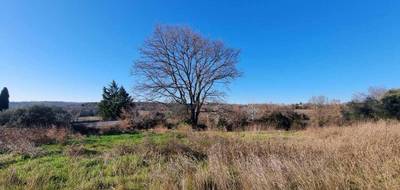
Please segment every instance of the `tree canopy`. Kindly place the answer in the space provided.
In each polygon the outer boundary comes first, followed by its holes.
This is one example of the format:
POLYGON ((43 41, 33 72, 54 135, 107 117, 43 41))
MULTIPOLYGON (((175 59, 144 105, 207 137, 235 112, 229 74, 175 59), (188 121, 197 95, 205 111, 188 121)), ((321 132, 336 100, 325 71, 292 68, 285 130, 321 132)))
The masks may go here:
POLYGON ((114 81, 112 81, 110 85, 108 87, 104 87, 103 90, 103 99, 99 104, 99 112, 103 119, 106 120, 114 120, 119 119, 123 109, 126 109, 132 106, 133 106, 133 101, 131 97, 126 91, 122 85, 121 87, 114 81))
POLYGON ((133 66, 134 73, 142 77, 137 87, 139 92, 143 92, 147 97, 163 101, 172 101, 186 106, 188 113, 190 113, 190 121, 195 126, 197 125, 199 116, 201 109, 205 102, 221 98, 223 95, 222 87, 241 75, 236 66, 238 62, 240 51, 226 46, 222 41, 217 41, 206 38, 191 29, 187 27, 173 26, 157 26, 152 36, 145 41, 139 52, 141 57, 136 60, 133 66))

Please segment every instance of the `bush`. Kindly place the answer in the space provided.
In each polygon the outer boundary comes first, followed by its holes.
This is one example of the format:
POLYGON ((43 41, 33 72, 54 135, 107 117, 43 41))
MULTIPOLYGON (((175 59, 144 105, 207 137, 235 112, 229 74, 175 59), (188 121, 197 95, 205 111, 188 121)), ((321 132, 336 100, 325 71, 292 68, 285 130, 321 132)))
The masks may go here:
POLYGON ((53 107, 39 106, 35 106, 25 109, 8 110, 0 113, 0 125, 10 127, 22 127, 27 128, 34 127, 32 128, 39 127, 49 127, 53 126, 62 127, 66 127, 70 125, 71 120, 72 116, 67 112, 60 108, 53 107))
POLYGON ((265 116, 261 119, 262 122, 266 122, 269 125, 275 126, 278 129, 290 130, 291 129, 302 129, 306 128, 309 118, 307 115, 299 113, 292 111, 275 111, 270 114, 265 116))
POLYGON ((308 104, 308 110, 299 110, 306 114, 310 117, 309 125, 312 126, 318 127, 333 126, 339 126, 343 125, 343 114, 342 116, 343 105, 341 104, 337 101, 330 101, 323 104, 308 104))
POLYGON ((228 131, 240 130, 244 130, 245 126, 246 126, 249 124, 249 120, 248 116, 245 113, 240 110, 225 110, 221 111, 219 119, 218 118, 217 128, 222 129, 228 131))
POLYGON ((61 143, 62 144, 66 143, 70 135, 72 135, 71 131, 65 128, 15 128, 0 128, 0 153, 5 152, 11 152, 31 157, 37 155, 41 152, 39 146, 45 144, 61 143))
POLYGON ((400 119, 400 90, 391 90, 387 92, 382 99, 382 105, 388 117, 393 118, 400 119))
POLYGON ((136 129, 151 129, 157 126, 158 125, 166 125, 166 118, 164 113, 160 112, 156 112, 140 113, 136 110, 135 109, 131 109, 129 110, 124 110, 122 116, 122 120, 123 118, 125 124, 126 126, 127 124, 128 128, 136 129))
POLYGON ((400 119, 400 89, 393 89, 388 91, 382 95, 369 95, 361 100, 356 101, 352 101, 346 105, 346 107, 343 111, 343 116, 347 121, 360 120, 377 120, 381 119, 388 118, 400 119))
POLYGON ((343 111, 343 117, 344 117, 346 121, 361 120, 377 120, 384 117, 384 110, 379 100, 377 100, 371 97, 367 97, 364 101, 359 102, 353 101, 347 104, 346 108, 343 111))
POLYGON ((139 129, 150 129, 156 127, 154 126, 165 124, 165 116, 163 113, 159 112, 152 112, 152 113, 144 115, 145 116, 139 116, 134 124, 134 128, 139 129))

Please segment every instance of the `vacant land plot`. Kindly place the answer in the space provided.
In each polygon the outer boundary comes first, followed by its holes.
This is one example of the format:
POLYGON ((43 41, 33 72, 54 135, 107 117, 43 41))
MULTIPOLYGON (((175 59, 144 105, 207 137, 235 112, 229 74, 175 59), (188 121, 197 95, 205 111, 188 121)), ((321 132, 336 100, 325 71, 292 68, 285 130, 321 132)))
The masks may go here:
POLYGON ((297 132, 282 132, 278 131, 264 132, 187 132, 169 131, 161 133, 144 132, 132 134, 101 136, 92 136, 70 139, 66 143, 40 146, 40 153, 33 157, 9 153, 0 154, 0 189, 400 189, 400 124, 376 123, 341 128, 337 127, 318 129, 309 129, 297 132))

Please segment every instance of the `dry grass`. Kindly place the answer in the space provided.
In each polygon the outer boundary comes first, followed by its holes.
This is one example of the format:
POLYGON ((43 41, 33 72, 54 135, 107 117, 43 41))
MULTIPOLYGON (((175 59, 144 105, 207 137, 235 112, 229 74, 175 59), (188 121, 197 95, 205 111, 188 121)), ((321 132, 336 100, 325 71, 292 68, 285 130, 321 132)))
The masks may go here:
POLYGON ((388 122, 358 124, 350 127, 312 128, 297 132, 281 132, 277 131, 261 132, 194 132, 190 131, 146 133, 127 135, 95 137, 88 137, 71 145, 58 146, 62 151, 43 158, 35 158, 31 161, 15 164, 11 157, 4 155, 0 161, 0 189, 50 189, 216 189, 220 190, 243 189, 368 189, 400 189, 400 124, 388 122))
POLYGON ((151 186, 155 185, 154 189, 281 189, 400 189, 400 125, 382 122, 373 124, 361 124, 344 128, 333 127, 321 129, 310 129, 302 132, 298 137, 288 138, 273 138, 263 141, 245 141, 237 137, 223 138, 217 138, 212 133, 202 137, 189 137, 192 147, 199 147, 206 152, 207 160, 201 163, 186 156, 182 156, 163 165, 158 165, 152 171, 154 177, 151 186), (204 140, 210 142, 204 144, 204 140))

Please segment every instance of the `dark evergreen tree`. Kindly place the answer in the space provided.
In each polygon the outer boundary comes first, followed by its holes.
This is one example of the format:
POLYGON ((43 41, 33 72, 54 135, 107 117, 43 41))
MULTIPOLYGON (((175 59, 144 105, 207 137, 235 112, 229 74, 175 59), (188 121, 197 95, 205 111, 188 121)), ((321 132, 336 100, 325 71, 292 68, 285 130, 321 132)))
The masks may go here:
POLYGON ((1 92, 0 95, 0 111, 7 110, 9 107, 9 93, 7 88, 5 87, 4 87, 1 92))
POLYGON ((125 109, 133 105, 133 101, 129 94, 126 91, 122 86, 120 88, 118 85, 115 81, 112 81, 110 85, 108 87, 104 87, 103 90, 103 99, 99 104, 99 112, 103 119, 106 120, 115 120, 119 118, 122 112, 122 109, 125 109))
POLYGON ((118 94, 118 101, 120 105, 119 107, 124 108, 126 108, 128 106, 132 106, 132 102, 133 102, 132 98, 130 96, 124 88, 122 85, 119 89, 118 94))

